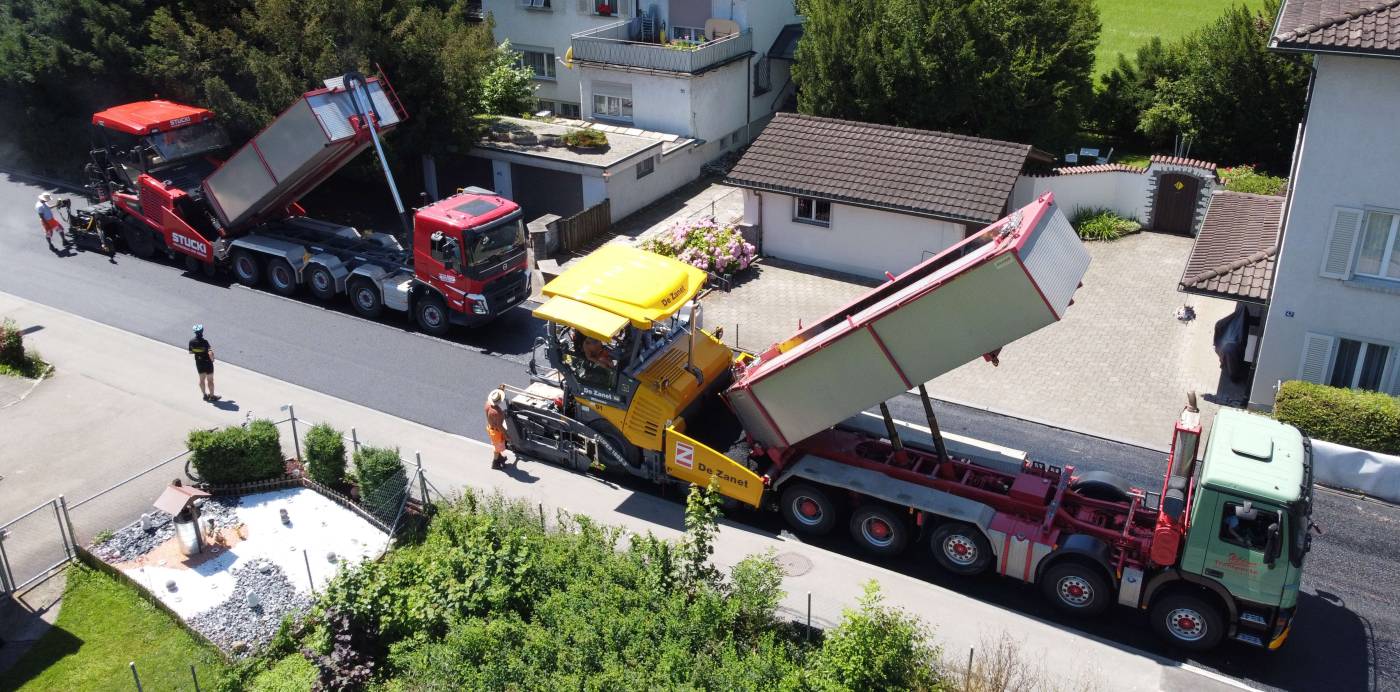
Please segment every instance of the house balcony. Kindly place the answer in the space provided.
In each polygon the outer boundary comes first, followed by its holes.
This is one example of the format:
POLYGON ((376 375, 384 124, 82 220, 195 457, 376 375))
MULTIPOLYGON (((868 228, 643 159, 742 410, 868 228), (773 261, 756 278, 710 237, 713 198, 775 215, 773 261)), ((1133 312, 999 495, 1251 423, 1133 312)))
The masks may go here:
POLYGON ((573 34, 571 38, 573 60, 610 66, 696 74, 752 53, 752 33, 747 30, 703 42, 675 41, 667 44, 646 40, 651 37, 644 30, 642 17, 624 21, 573 34))

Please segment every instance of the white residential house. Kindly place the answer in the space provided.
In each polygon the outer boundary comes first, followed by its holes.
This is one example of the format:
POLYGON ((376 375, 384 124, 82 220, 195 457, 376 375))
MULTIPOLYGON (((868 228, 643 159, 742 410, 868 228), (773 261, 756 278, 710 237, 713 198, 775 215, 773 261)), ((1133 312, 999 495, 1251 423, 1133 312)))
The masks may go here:
POLYGON ((1029 165, 1049 165, 1051 156, 1028 145, 931 131, 778 112, 732 170, 726 182, 745 189, 744 224, 756 229, 762 255, 865 277, 882 278, 888 273, 897 275, 1006 215, 1019 176, 1029 165))
POLYGON ((612 24, 635 13, 636 2, 595 0, 482 0, 482 10, 494 20, 494 37, 497 41, 509 39, 513 49, 520 52, 522 63, 534 69, 537 85, 537 109, 550 111, 562 117, 577 119, 582 115, 579 87, 579 71, 566 69, 560 64, 568 51, 572 34, 612 24))
POLYGON ((627 5, 626 18, 604 26, 577 32, 571 37, 570 69, 577 72, 584 119, 697 139, 702 149, 699 159, 709 160, 750 141, 792 89, 789 69, 801 28, 793 0, 619 0, 627 5))
POLYGON ((1367 0, 1285 0, 1269 46, 1275 50, 1310 53, 1314 70, 1304 124, 1295 148, 1290 194, 1285 208, 1283 238, 1250 399, 1251 408, 1271 408, 1279 382, 1296 379, 1400 394, 1400 134, 1396 127, 1400 103, 1400 10, 1395 2, 1374 3, 1367 0))

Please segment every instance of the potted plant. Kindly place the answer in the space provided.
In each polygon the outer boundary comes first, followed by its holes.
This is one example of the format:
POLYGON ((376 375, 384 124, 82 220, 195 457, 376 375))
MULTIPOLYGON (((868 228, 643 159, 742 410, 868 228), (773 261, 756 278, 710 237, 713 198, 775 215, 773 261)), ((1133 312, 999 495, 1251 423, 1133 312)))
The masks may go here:
POLYGON ((596 7, 598 15, 607 16, 612 16, 613 10, 610 4, 606 2, 598 3, 596 7))

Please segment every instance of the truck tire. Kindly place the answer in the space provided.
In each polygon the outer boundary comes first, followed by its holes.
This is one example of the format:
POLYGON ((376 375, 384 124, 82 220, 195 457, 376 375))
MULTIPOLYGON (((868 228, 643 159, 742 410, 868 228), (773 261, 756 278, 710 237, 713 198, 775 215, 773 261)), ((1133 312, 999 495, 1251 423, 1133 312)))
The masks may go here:
POLYGON ((1112 588, 1100 569, 1086 562, 1070 559, 1058 562, 1046 570, 1041 577, 1042 592, 1052 605, 1062 612, 1078 616, 1095 616, 1105 611, 1115 600, 1112 588))
POLYGON ((877 504, 867 504, 855 509, 849 523, 850 532, 855 541, 865 552, 882 557, 892 557, 901 554, 907 546, 911 529, 907 520, 891 508, 877 504))
POLYGON ((1152 604, 1150 615, 1154 631, 1164 640, 1181 648, 1193 651, 1204 651, 1218 646, 1225 633, 1225 622, 1219 608, 1208 600, 1193 593, 1167 593, 1152 604))
POLYGON ((426 293, 415 302, 414 309, 414 317, 419 327, 423 332, 433 336, 443 336, 447 334, 450 328, 449 314, 445 302, 441 296, 435 293, 426 293))
POLYGON ((785 522, 797 533, 810 536, 823 536, 828 534, 837 526, 839 509, 827 491, 817 485, 799 482, 788 486, 783 490, 780 500, 780 509, 785 522))
POLYGON ((191 255, 184 255, 184 261, 187 272, 193 275, 197 275, 207 278, 212 278, 215 274, 214 265, 203 261, 191 255))
POLYGON ((299 287, 295 270, 286 259, 278 257, 269 258, 266 268, 269 284, 276 293, 285 296, 295 295, 299 287))
POLYGON ((1081 474, 1075 481, 1071 487, 1076 493, 1088 498, 1113 502, 1122 502, 1130 500, 1131 487, 1129 483, 1117 475, 1110 472, 1096 470, 1081 474))
POLYGON ((133 222, 123 223, 122 234, 123 240, 129 252, 134 256, 141 259, 148 259, 154 255, 156 248, 154 238, 149 231, 133 222))
POLYGON ((262 264, 258 257, 246 250, 239 249, 233 252, 231 260, 232 269, 237 282, 247 286, 257 286, 262 278, 262 264))
POLYGON ((383 312, 383 303, 379 292, 372 282, 364 279, 360 279, 350 282, 348 292, 353 310, 361 316, 373 319, 378 317, 383 312))
POLYGON ((975 576, 985 571, 992 563, 994 556, 990 543, 980 529, 973 525, 961 522, 950 521, 939 524, 930 536, 930 547, 936 562, 944 569, 959 576, 975 576))
POLYGON ((306 281, 310 291, 316 298, 325 301, 333 300, 337 294, 335 278, 331 271, 322 264, 311 264, 306 272, 307 276, 306 281))

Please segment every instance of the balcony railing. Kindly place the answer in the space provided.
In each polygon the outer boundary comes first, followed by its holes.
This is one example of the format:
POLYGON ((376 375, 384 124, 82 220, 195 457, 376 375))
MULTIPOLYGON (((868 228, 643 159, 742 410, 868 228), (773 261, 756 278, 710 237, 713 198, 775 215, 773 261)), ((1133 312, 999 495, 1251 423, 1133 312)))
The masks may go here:
POLYGON ((752 36, 749 29, 694 46, 679 43, 667 45, 641 41, 641 18, 635 18, 571 35, 574 60, 682 73, 697 73, 752 52, 752 36))

